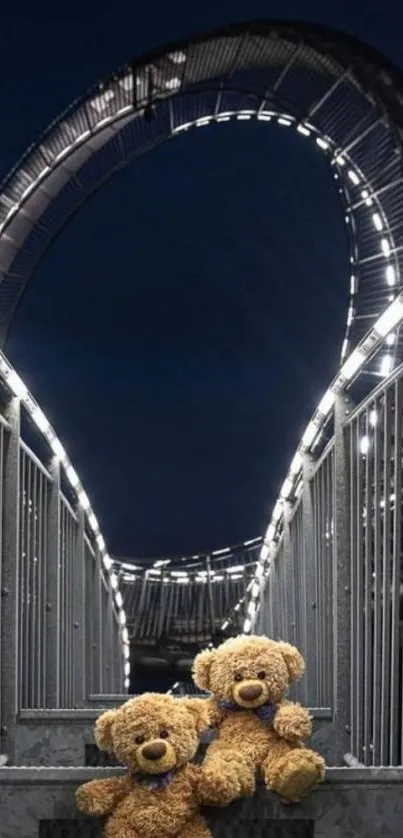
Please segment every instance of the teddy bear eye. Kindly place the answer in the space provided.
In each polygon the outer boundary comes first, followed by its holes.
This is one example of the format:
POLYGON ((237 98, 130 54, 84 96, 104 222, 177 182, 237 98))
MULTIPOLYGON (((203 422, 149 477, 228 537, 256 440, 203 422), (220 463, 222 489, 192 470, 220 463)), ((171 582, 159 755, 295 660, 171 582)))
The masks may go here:
POLYGON ((135 743, 140 745, 140 744, 144 743, 145 739, 145 736, 143 735, 139 735, 135 737, 135 743))
POLYGON ((170 736, 169 735, 168 731, 164 730, 161 730, 159 735, 161 739, 166 739, 170 736))
POLYGON ((258 679, 264 680, 266 677, 266 672, 264 671, 259 671, 257 675, 258 679))
POLYGON ((239 682, 243 680, 242 675, 240 673, 236 673, 234 676, 234 680, 237 682, 239 682))

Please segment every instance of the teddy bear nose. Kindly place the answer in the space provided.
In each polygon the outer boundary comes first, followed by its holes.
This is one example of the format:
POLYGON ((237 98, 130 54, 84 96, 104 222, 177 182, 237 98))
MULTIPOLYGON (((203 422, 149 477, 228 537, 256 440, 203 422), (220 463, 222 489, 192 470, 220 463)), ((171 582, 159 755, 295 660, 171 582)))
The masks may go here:
POLYGON ((263 691, 262 686, 258 684, 254 685, 247 685, 243 687, 239 690, 239 695, 243 701, 244 700, 249 701, 254 700, 260 697, 263 691))
POLYGON ((159 759, 165 755, 166 751, 166 745, 162 742, 155 742, 145 746, 142 750, 142 754, 146 759, 150 760, 155 761, 159 759))

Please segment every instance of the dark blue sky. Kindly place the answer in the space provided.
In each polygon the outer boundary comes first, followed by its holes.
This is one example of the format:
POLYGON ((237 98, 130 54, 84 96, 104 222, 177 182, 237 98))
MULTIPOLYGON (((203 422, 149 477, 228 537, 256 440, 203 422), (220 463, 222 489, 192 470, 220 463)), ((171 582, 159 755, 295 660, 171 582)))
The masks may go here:
MULTIPOLYGON (((340 346, 347 299, 347 252, 342 214, 323 156, 297 137, 272 126, 240 123, 201 130, 175 140, 132 165, 88 203, 48 252, 13 324, 8 353, 60 433, 93 501, 111 552, 152 555, 215 548, 260 534, 301 431, 333 372, 340 346)), ((3 176, 27 146, 68 103, 123 62, 157 44, 235 20, 270 17, 301 18, 342 28, 371 43, 399 64, 402 55, 401 34, 402 14, 396 0, 371 5, 363 2, 220 2, 153 4, 72 1, 63 6, 25 2, 0 15, 1 110, 0 167, 3 176)))

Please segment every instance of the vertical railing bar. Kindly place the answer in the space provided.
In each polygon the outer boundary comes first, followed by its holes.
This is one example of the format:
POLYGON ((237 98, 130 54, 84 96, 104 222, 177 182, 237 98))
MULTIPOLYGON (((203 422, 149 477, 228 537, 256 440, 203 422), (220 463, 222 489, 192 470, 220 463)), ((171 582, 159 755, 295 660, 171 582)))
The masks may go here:
POLYGON ((45 646, 46 662, 46 708, 58 708, 62 706, 61 697, 61 677, 62 673, 61 646, 61 635, 63 628, 62 622, 61 601, 60 511, 60 463, 55 456, 51 462, 50 472, 53 478, 48 492, 47 527, 46 574, 46 642, 45 646))
POLYGON ((381 583, 382 562, 381 557, 381 503, 382 499, 381 476, 381 447, 379 415, 379 405, 376 401, 370 408, 373 419, 373 427, 374 449, 374 529, 373 533, 374 555, 373 569, 374 589, 374 618, 373 641, 373 703, 372 736, 373 744, 372 761, 374 765, 378 765, 380 756, 380 728, 379 723, 381 704, 381 686, 382 652, 381 640, 382 634, 381 583))
POLYGON ((390 394, 390 387, 384 391, 384 447, 383 451, 384 467, 384 493, 385 497, 383 539, 383 579, 382 592, 383 610, 382 633, 382 674, 381 697, 381 709, 379 721, 381 731, 380 764, 387 765, 389 760, 388 746, 389 742, 389 735, 390 685, 390 654, 391 574, 391 515, 390 506, 391 484, 391 434, 392 424, 390 394))
POLYGON ((2 562, 2 621, 0 633, 1 697, 1 752, 8 754, 11 765, 15 762, 16 752, 16 730, 18 713, 21 707, 20 700, 20 664, 19 659, 21 626, 20 575, 21 564, 20 537, 20 400, 13 396, 6 407, 6 419, 10 423, 4 455, 3 539, 2 562))
POLYGON ((73 567, 72 571, 73 587, 73 614, 72 618, 73 628, 73 707, 81 708, 85 706, 87 695, 87 668, 89 644, 87 636, 85 615, 86 611, 86 587, 84 527, 84 511, 80 505, 76 510, 77 522, 75 530, 75 542, 73 552, 73 567))
MULTIPOLYGON (((373 682, 372 675, 372 569, 372 481, 371 477, 372 447, 369 447, 365 459, 365 505, 366 513, 365 517, 364 562, 364 580, 365 591, 364 598, 365 618, 364 641, 364 688, 365 692, 364 711, 364 763, 367 767, 372 761, 372 707, 373 703, 372 686, 373 682)), ((369 433, 368 410, 366 410, 363 418, 364 422, 363 431, 364 436, 369 440, 369 433)))
POLYGON ((399 633, 401 572, 402 536, 402 471, 401 467, 402 459, 402 427, 403 402, 402 381, 400 377, 394 383, 394 484, 395 506, 393 520, 393 536, 392 597, 390 674, 390 714, 389 737, 389 764, 395 766, 403 761, 403 743, 398 739, 403 735, 402 719, 403 713, 402 700, 399 707, 399 633))
POLYGON ((325 581, 326 575, 326 564, 328 560, 326 545, 326 525, 323 500, 326 490, 328 457, 315 475, 315 487, 316 495, 315 500, 316 518, 315 525, 318 577, 317 581, 318 591, 318 614, 317 627, 318 649, 318 672, 320 683, 319 700, 321 706, 325 706, 325 702, 328 667, 329 663, 327 653, 327 637, 326 614, 327 610, 325 581))
POLYGON ((95 673, 97 694, 102 694, 103 687, 102 656, 102 632, 101 628, 102 622, 102 605, 101 601, 102 589, 100 557, 98 549, 96 549, 94 563, 94 588, 95 592, 94 601, 94 645, 95 673))
POLYGON ((318 609, 317 594, 317 577, 316 554, 313 547, 314 535, 312 488, 313 460, 308 455, 304 455, 303 460, 302 526, 302 554, 304 558, 304 577, 303 586, 305 601, 305 612, 304 616, 305 628, 305 651, 307 666, 307 676, 303 679, 306 686, 305 696, 306 704, 311 707, 318 706, 318 691, 317 668, 318 651, 317 634, 317 617, 316 613, 318 609))
POLYGON ((42 691, 42 681, 43 677, 42 668, 42 650, 43 646, 42 629, 42 613, 43 609, 42 582, 42 548, 43 512, 43 484, 45 479, 43 473, 39 471, 38 476, 37 536, 37 572, 36 576, 37 580, 36 590, 37 602, 37 619, 35 645, 36 666, 38 674, 37 687, 37 701, 36 706, 40 709, 43 705, 44 698, 42 691))
POLYGON ((356 589, 357 593, 356 608, 357 632, 357 668, 356 672, 357 696, 357 703, 355 716, 357 728, 358 746, 355 756, 362 762, 364 755, 364 627, 365 623, 364 616, 364 574, 363 517, 363 472, 360 451, 360 435, 359 418, 353 421, 355 426, 355 456, 357 467, 357 502, 356 515, 357 537, 357 557, 356 561, 357 579, 356 589))
POLYGON ((36 651, 37 625, 37 575, 38 571, 37 542, 37 525, 38 503, 38 491, 39 473, 34 463, 33 472, 33 491, 32 516, 32 583, 31 587, 32 605, 32 621, 30 637, 30 652, 31 664, 33 672, 32 684, 33 704, 34 709, 38 706, 38 688, 40 673, 36 665, 37 658, 36 651))
POLYGON ((349 432, 350 452, 350 481, 351 485, 350 504, 350 533, 351 555, 351 678, 351 721, 352 751, 356 758, 361 751, 357 721, 357 711, 359 700, 357 688, 358 648, 357 598, 358 565, 357 552, 357 510, 360 506, 358 498, 358 477, 356 447, 356 420, 348 425, 349 432))
POLYGON ((25 646, 27 614, 26 593, 26 566, 25 562, 26 550, 26 516, 27 498, 26 475, 26 457, 25 452, 21 452, 20 458, 21 488, 20 533, 20 583, 19 596, 21 608, 21 629, 19 639, 19 678, 20 706, 25 710, 27 706, 27 698, 26 694, 27 682, 25 674, 26 661, 25 646))
POLYGON ((335 395, 334 422, 334 485, 335 499, 334 516, 335 562, 333 568, 333 619, 332 623, 333 635, 332 639, 333 661, 333 713, 335 758, 341 764, 343 754, 351 751, 351 722, 350 717, 351 703, 351 686, 350 682, 351 666, 351 561, 349 531, 350 527, 350 472, 347 419, 351 409, 351 401, 345 393, 335 395))

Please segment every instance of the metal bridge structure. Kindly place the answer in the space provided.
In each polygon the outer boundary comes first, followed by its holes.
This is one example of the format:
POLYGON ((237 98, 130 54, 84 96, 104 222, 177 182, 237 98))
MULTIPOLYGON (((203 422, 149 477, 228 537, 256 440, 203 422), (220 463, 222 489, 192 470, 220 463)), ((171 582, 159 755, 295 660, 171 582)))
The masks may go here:
POLYGON ((191 660, 198 649, 238 633, 263 633, 295 643, 306 657, 307 673, 294 695, 311 708, 315 723, 313 743, 325 756, 329 767, 325 784, 299 807, 283 807, 265 791, 215 816, 216 835, 263 834, 278 820, 276 835, 357 836, 399 835, 403 816, 403 616, 402 593, 403 330, 403 74, 378 52, 345 34, 322 27, 288 21, 262 21, 225 27, 151 52, 123 66, 69 107, 25 154, 0 187, 0 489, 1 496, 0 703, 1 749, 9 765, 0 769, 0 838, 97 834, 88 823, 76 820, 73 789, 84 780, 121 769, 103 763, 92 739, 92 725, 100 709, 122 702, 141 672, 165 669, 173 695, 188 691, 191 660), (111 176, 162 142, 235 120, 294 132, 326 159, 343 209, 350 270, 344 279, 347 310, 339 363, 329 374, 329 387, 313 410, 262 533, 244 544, 186 557, 163 557, 152 562, 115 556, 100 528, 90 499, 55 430, 4 353, 9 326, 44 254, 70 219, 111 176))

